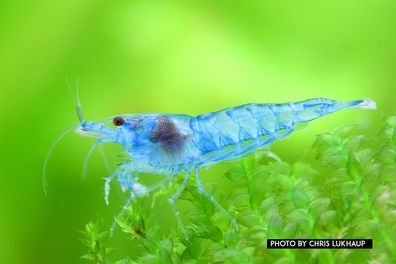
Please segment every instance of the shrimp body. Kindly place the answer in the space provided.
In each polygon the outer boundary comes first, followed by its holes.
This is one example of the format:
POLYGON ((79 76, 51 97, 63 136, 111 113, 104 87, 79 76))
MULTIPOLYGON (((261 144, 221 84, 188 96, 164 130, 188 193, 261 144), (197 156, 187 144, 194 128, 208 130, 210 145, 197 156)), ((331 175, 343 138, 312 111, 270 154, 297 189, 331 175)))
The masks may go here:
POLYGON ((215 112, 194 116, 185 115, 152 113, 148 114, 129 114, 117 116, 113 120, 114 127, 106 125, 109 120, 96 122, 82 121, 80 129, 92 133, 99 134, 98 143, 113 142, 120 144, 131 158, 131 161, 123 164, 117 170, 106 182, 105 193, 107 202, 110 188, 109 184, 113 178, 117 176, 123 190, 130 190, 131 196, 124 208, 137 196, 145 194, 158 188, 174 178, 179 172, 186 172, 186 177, 180 189, 170 200, 172 206, 183 232, 185 232, 174 203, 186 185, 191 170, 195 172, 198 188, 201 193, 210 200, 234 222, 233 218, 216 202, 212 196, 204 191, 198 175, 198 168, 221 161, 238 157, 266 146, 277 140, 288 136, 300 123, 304 123, 345 108, 357 108, 372 109, 376 107, 374 101, 368 99, 344 102, 323 98, 319 98, 294 103, 272 104, 249 104, 228 108, 215 112), (135 180, 138 172, 164 174, 169 176, 164 181, 154 186, 145 187, 135 180))
POLYGON ((196 116, 164 114, 150 114, 120 115, 124 121, 122 125, 114 129, 100 126, 95 122, 88 122, 81 125, 83 130, 97 132, 103 131, 103 135, 110 136, 113 141, 121 145, 132 158, 137 172, 168 174, 183 171, 189 171, 193 168, 204 166, 217 162, 240 156, 263 147, 290 134, 297 124, 307 122, 322 116, 345 108, 356 107, 363 108, 374 107, 373 102, 368 100, 359 100, 347 103, 321 98, 294 103, 274 104, 248 104, 229 108, 219 111, 196 116))

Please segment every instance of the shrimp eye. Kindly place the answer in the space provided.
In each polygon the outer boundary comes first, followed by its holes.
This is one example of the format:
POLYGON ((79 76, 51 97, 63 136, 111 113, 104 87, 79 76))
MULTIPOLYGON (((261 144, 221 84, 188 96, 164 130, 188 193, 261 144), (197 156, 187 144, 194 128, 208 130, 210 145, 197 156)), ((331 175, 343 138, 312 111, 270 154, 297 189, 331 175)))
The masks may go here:
POLYGON ((118 117, 113 118, 113 124, 116 126, 120 126, 124 124, 125 122, 125 121, 122 117, 118 116, 118 117))

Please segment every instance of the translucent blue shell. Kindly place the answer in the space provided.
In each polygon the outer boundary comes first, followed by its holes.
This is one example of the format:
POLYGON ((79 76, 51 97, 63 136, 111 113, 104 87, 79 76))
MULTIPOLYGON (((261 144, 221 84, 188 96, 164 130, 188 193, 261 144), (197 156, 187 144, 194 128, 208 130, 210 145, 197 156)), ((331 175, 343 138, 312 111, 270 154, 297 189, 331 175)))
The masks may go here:
POLYGON ((110 128, 100 123, 94 122, 87 122, 82 125, 83 130, 96 132, 123 146, 126 151, 132 158, 134 170, 138 172, 161 173, 169 174, 186 171, 220 161, 237 157, 263 147, 290 134, 298 125, 345 108, 363 108, 370 109, 375 108, 375 103, 369 99, 344 102, 322 98, 293 103, 273 104, 248 104, 229 108, 219 111, 195 116, 168 114, 150 114, 120 115, 125 121, 123 125, 115 128, 110 128))

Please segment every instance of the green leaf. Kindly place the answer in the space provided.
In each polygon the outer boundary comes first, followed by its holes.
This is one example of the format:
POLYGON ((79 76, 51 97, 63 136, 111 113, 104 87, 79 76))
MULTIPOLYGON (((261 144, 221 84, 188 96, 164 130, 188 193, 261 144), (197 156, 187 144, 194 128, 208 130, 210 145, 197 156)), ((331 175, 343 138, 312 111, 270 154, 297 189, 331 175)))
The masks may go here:
POLYGON ((187 253, 190 257, 194 259, 198 259, 202 254, 201 244, 201 240, 196 238, 194 238, 186 249, 184 254, 187 253))
POLYGON ((309 209, 312 213, 314 215, 319 215, 324 211, 326 211, 329 206, 331 202, 330 198, 326 197, 323 197, 316 199, 313 201, 312 202, 309 209))
POLYGON ((350 125, 346 125, 336 129, 335 131, 339 136, 343 138, 351 134, 357 127, 357 125, 355 124, 348 124, 350 125))
POLYGON ((236 263, 234 264, 241 263, 250 263, 248 256, 239 251, 227 248, 223 248, 214 252, 213 259, 213 263, 236 263))
POLYGON ((164 248, 160 246, 159 249, 159 257, 160 263, 169 264, 173 264, 172 257, 171 259, 170 252, 168 251, 164 248))
POLYGON ((357 158, 355 153, 353 152, 351 152, 348 159, 347 167, 347 171, 348 175, 355 181, 357 181, 361 178, 362 170, 359 160, 357 158))
POLYGON ((321 214, 320 219, 320 224, 324 226, 326 226, 331 225, 331 224, 336 217, 336 211, 332 210, 330 210, 321 214))
POLYGON ((282 235, 282 231, 284 224, 283 220, 281 216, 277 214, 274 214, 270 219, 268 223, 268 228, 269 236, 274 237, 281 237, 282 235))
POLYGON ((142 255, 139 259, 138 257, 137 263, 142 264, 149 264, 160 263, 159 261, 159 257, 157 255, 153 254, 147 254, 143 256, 142 255))
POLYGON ((161 247, 171 254, 173 250, 173 243, 172 239, 168 238, 163 240, 159 243, 160 248, 161 247))
POLYGON ((226 177, 233 182, 238 185, 242 185, 246 184, 246 178, 247 180, 246 173, 240 168, 236 168, 231 170, 230 170, 227 172, 225 174, 226 177))
POLYGON ((396 116, 390 116, 392 117, 388 117, 386 120, 386 123, 387 125, 392 127, 396 127, 396 116))
POLYGON ((249 174, 253 169, 256 166, 257 162, 255 155, 248 155, 248 156, 241 159, 241 164, 244 171, 249 174))
POLYGON ((127 257, 123 259, 115 262, 115 264, 136 264, 138 263, 132 260, 128 257, 127 257))
POLYGON ((324 133, 320 135, 319 134, 316 145, 315 146, 319 147, 324 145, 327 146, 340 146, 342 143, 340 136, 334 133, 324 133))
POLYGON ((296 208, 307 208, 310 202, 309 198, 304 192, 299 189, 295 189, 293 192, 292 197, 293 202, 296 208))
POLYGON ((239 239, 238 235, 236 231, 232 229, 227 229, 224 233, 224 242, 227 247, 235 247, 239 240, 239 239))
POLYGON ((253 211, 249 210, 247 210, 238 215, 238 222, 239 224, 244 226, 249 227, 256 225, 260 223, 260 219, 258 215, 253 211))
POLYGON ((202 227, 204 231, 205 236, 215 242, 219 242, 220 241, 223 239, 223 236, 222 232, 219 227, 212 225, 207 225, 202 227))

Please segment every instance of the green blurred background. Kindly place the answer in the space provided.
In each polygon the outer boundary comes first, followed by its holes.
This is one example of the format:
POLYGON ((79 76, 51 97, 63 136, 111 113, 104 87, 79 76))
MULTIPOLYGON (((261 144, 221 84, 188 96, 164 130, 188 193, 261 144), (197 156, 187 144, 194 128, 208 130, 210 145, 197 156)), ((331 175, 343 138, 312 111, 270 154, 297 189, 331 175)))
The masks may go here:
MULTIPOLYGON (((272 149, 285 160, 292 161, 303 151, 311 146, 316 134, 350 123, 357 123, 374 134, 383 116, 394 113, 396 74, 396 1, 340 1, 155 1, 149 0, 107 1, 94 0, 40 1, 0 1, 0 108, 1 112, 0 221, 0 263, 85 263, 80 257, 86 250, 80 241, 85 224, 99 215, 105 219, 105 226, 109 225, 123 203, 123 197, 115 183, 109 207, 105 205, 103 197, 103 180, 108 174, 98 151, 93 154, 86 179, 81 179, 82 163, 94 140, 70 133, 56 148, 49 162, 48 173, 48 196, 44 195, 41 180, 41 173, 45 155, 51 143, 61 131, 77 122, 72 100, 64 79, 80 80, 80 96, 86 118, 96 120, 120 113, 160 112, 197 114, 251 102, 279 102, 296 101, 316 97, 327 97, 342 100, 365 98, 376 99, 379 111, 348 110, 314 121, 307 130, 298 131, 289 138, 273 145, 272 149)), ((116 256, 135 255, 133 241, 114 238, 117 245, 116 256)), ((217 182, 219 173, 227 169, 227 164, 220 164, 202 173, 204 182, 217 182)), ((175 220, 166 205, 163 211, 152 212, 162 216, 164 228, 175 227, 175 220)), ((105 146, 105 150, 112 163, 116 161, 115 155, 120 149, 105 146)))

